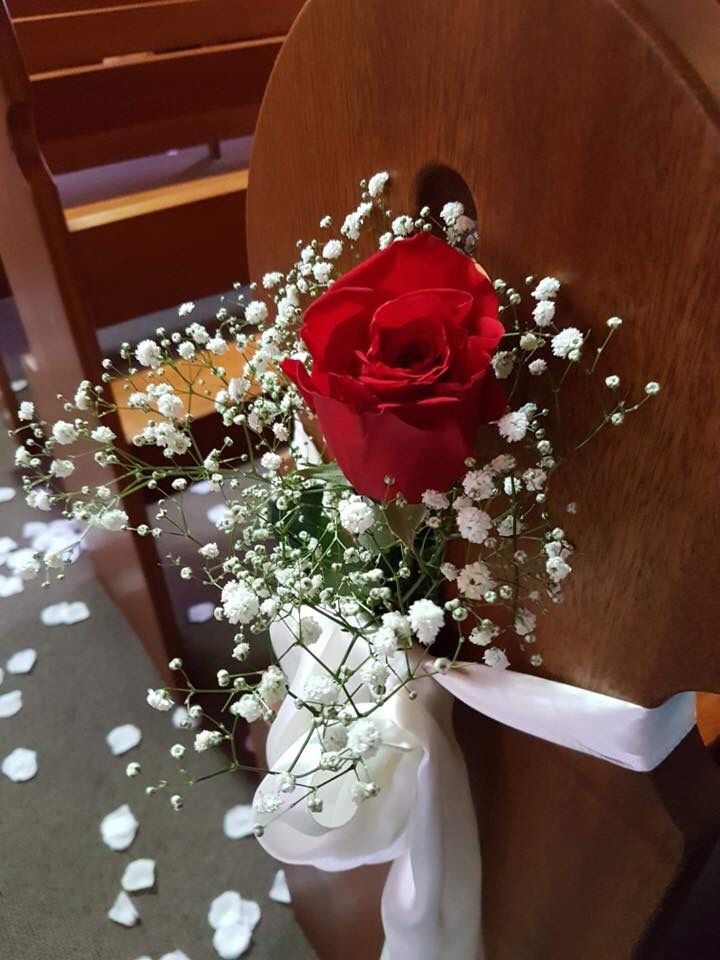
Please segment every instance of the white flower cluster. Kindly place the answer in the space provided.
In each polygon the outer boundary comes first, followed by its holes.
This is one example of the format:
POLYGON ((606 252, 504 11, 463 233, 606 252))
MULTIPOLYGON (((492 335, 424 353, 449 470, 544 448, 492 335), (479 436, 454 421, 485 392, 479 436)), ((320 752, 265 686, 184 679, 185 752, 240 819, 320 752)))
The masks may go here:
MULTIPOLYGON (((382 789, 373 769, 382 750, 398 745, 385 706, 399 692, 414 700, 418 676, 447 672, 470 645, 478 646, 485 666, 505 670, 510 648, 523 650, 531 666, 542 664, 538 640, 542 614, 560 601, 574 562, 570 536, 551 518, 547 498, 564 449, 585 445, 604 425, 618 426, 661 388, 650 380, 635 403, 616 373, 603 373, 608 409, 584 439, 555 441, 560 387, 580 370, 592 374, 623 321, 611 316, 599 346, 590 348, 592 333, 562 323, 560 284, 556 277, 528 278, 529 307, 520 292, 500 279, 493 282, 506 332, 486 376, 502 381, 508 408, 478 435, 478 456, 467 459, 465 473, 446 489, 425 488, 419 503, 408 504, 403 496, 377 503, 353 489, 336 465, 317 462, 295 422, 309 414, 297 389, 283 376, 281 360, 312 362, 299 334, 305 308, 334 284, 355 257, 362 232, 372 233, 378 246, 402 251, 416 232, 441 229, 449 243, 465 255, 473 252, 478 228, 461 202, 447 202, 434 217, 427 207, 414 217, 387 207, 388 172, 382 170, 360 184, 360 201, 334 231, 331 217, 321 219, 322 238, 299 242, 297 258, 286 273, 269 272, 249 291, 225 296, 213 321, 203 321, 199 305, 182 303, 176 330, 161 328, 135 346, 121 345, 121 365, 106 359, 99 383, 83 380, 58 421, 47 424, 29 400, 21 403, 16 464, 26 471, 25 496, 31 508, 62 511, 82 535, 93 526, 116 532, 136 528, 123 497, 143 489, 154 492, 153 519, 136 526, 137 535, 157 539, 170 532, 192 541, 191 557, 162 553, 183 580, 196 579, 218 592, 202 613, 227 627, 229 659, 216 672, 219 714, 208 717, 179 657, 169 663, 178 685, 147 691, 148 705, 177 717, 180 730, 196 730, 188 744, 173 743, 169 755, 181 764, 220 745, 228 749, 227 770, 243 767, 236 746, 241 722, 272 721, 286 697, 308 734, 302 749, 253 802, 259 818, 273 816, 302 799, 312 814, 320 814, 325 801, 321 781, 349 775, 354 803, 369 802, 382 789), (199 401, 217 412, 224 428, 215 448, 200 453, 192 433, 192 416, 199 401), (214 492, 220 501, 207 512, 217 532, 198 532, 183 508, 185 495, 214 492), (96 487, 69 488, 85 455, 108 473, 96 487), (287 629, 289 650, 268 665, 267 629, 287 629), (117 435, 126 409, 141 423, 129 445, 117 435), (295 687, 282 669, 302 657, 310 666, 295 687), (346 650, 328 656, 334 630, 348 638, 346 650), (122 380, 124 400, 118 404, 116 389, 115 378, 122 380)), ((62 574, 67 550, 51 557, 32 550, 15 553, 11 571, 20 578, 62 574)), ((170 806, 180 809, 183 797, 173 793, 170 806)))

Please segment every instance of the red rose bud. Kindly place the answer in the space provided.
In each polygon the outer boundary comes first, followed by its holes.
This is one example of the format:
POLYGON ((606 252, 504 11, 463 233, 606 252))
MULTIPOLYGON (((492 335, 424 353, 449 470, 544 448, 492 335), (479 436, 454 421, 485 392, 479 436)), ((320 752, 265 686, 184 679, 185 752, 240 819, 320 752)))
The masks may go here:
POLYGON ((445 490, 465 472, 464 460, 472 454, 479 425, 501 417, 507 401, 490 365, 491 355, 505 331, 497 316, 497 302, 491 283, 469 258, 426 232, 381 250, 341 277, 305 311, 301 335, 314 361, 310 374, 301 362, 285 358, 280 364, 316 415, 330 452, 356 491, 382 501, 401 491, 410 503, 417 503, 426 489, 445 490), (392 487, 384 483, 387 475, 395 479, 392 487))

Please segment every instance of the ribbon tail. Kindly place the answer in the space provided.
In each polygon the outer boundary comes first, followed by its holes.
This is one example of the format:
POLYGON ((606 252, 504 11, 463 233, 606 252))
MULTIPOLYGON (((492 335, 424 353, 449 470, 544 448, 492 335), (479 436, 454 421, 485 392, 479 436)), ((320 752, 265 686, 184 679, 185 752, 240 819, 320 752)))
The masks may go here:
POLYGON ((382 912, 386 941, 382 960, 481 960, 481 863, 477 823, 464 759, 452 731, 452 698, 446 695, 439 698, 430 690, 422 693, 434 702, 428 706, 422 738, 425 752, 418 770, 415 804, 408 827, 406 850, 393 862, 383 893, 382 912))

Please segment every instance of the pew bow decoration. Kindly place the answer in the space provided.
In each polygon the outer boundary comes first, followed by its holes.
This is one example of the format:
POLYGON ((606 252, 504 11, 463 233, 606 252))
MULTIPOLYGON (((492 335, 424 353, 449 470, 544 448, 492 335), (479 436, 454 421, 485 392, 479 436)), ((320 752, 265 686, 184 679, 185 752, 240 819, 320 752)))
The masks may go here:
MULTIPOLYGON (((416 703, 403 696, 388 700, 379 715, 386 732, 370 763, 373 780, 381 789, 372 811, 366 803, 355 813, 346 783, 335 782, 335 796, 322 813, 314 813, 289 794, 290 815, 268 818, 260 842, 276 858, 287 863, 310 864, 326 871, 341 871, 373 863, 392 862, 381 899, 386 942, 382 960, 462 960, 481 956, 481 855, 475 815, 462 754, 454 738, 451 713, 453 696, 492 719, 546 740, 637 771, 649 771, 665 759, 695 725, 694 694, 681 692, 657 708, 644 708, 622 700, 534 676, 467 663, 447 674, 415 675, 416 703)), ((268 764, 278 771, 297 756, 312 727, 286 699, 272 725, 267 744, 268 764)), ((318 643, 322 663, 336 662, 348 648, 348 639, 331 619, 322 617, 322 633, 318 643)), ((289 689, 298 690, 323 667, 304 650, 298 650, 288 670, 289 689)), ((271 627, 274 650, 279 659, 292 648, 298 620, 292 618, 271 627)), ((354 646, 352 656, 359 659, 369 653, 362 641, 354 646)), ((273 775, 267 775, 259 790, 273 790, 273 775)), ((415 648, 410 656, 422 660, 422 653, 415 648)))
MULTIPOLYGON (((279 858, 335 870, 359 863, 393 861, 383 902, 390 960, 470 957, 477 934, 480 868, 465 857, 463 889, 452 879, 453 864, 477 840, 464 767, 450 727, 450 692, 491 716, 532 733, 628 765, 648 763, 653 753, 634 745, 638 730, 652 728, 657 757, 687 729, 687 702, 669 706, 651 726, 640 709, 532 676, 543 661, 538 625, 565 588, 572 571, 573 547, 549 494, 556 472, 604 428, 618 428, 661 389, 651 380, 639 391, 604 368, 606 351, 623 322, 612 315, 599 334, 561 323, 560 281, 550 276, 515 286, 490 278, 474 257, 479 231, 458 202, 399 216, 387 207, 387 172, 361 182, 361 201, 335 232, 331 217, 321 219, 322 238, 299 244, 299 258, 286 273, 267 273, 259 286, 225 299, 210 324, 193 319, 194 303, 180 306, 181 323, 105 360, 99 384, 84 381, 65 403, 66 418, 49 423, 27 401, 21 405, 16 464, 25 470, 26 500, 39 511, 60 508, 81 540, 101 528, 172 542, 168 534, 184 539, 186 547, 166 555, 181 577, 216 591, 215 618, 228 626, 229 663, 217 672, 216 709, 208 709, 178 657, 169 663, 178 683, 148 692, 148 704, 161 711, 184 702, 197 754, 215 750, 222 771, 250 770, 237 743, 243 723, 270 722, 267 772, 254 798, 258 837, 279 858), (561 421, 561 392, 568 379, 599 386, 599 414, 572 437, 561 421), (198 400, 211 401, 226 428, 221 445, 201 452, 192 426, 198 400), (210 538, 184 512, 184 494, 200 485, 220 499, 209 514, 216 529, 210 538), (123 500, 143 489, 161 492, 153 522, 142 521, 123 500), (609 723, 603 735, 585 742, 586 715, 596 713, 609 723), (120 437, 123 418, 130 410, 136 426, 130 443, 120 437), (86 463, 104 475, 91 484, 86 463), (371 237, 377 252, 362 258, 371 237)), ((17 572, 25 578, 60 575, 78 553, 74 544, 46 555, 24 554, 17 572)), ((190 770, 193 752, 180 742, 171 748, 182 784, 208 779, 190 770)), ((180 810, 184 796, 172 792, 169 803, 180 810)))

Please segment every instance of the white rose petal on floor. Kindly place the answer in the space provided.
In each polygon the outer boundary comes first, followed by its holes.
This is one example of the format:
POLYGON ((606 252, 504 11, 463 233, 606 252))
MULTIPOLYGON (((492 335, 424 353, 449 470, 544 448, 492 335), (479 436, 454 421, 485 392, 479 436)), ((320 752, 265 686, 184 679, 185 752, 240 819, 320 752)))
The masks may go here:
POLYGON ((139 914, 132 901, 124 891, 121 891, 107 914, 108 918, 116 923, 126 927, 133 927, 139 920, 139 914))
POLYGON ((155 876, 156 864, 154 860, 145 858, 141 858, 130 862, 126 867, 121 880, 121 885, 124 890, 129 893, 134 893, 150 889, 155 885, 155 876))
POLYGON ((23 591, 23 583, 20 577, 14 575, 8 576, 4 575, 0 575, 0 598, 6 598, 21 592, 23 591))
POLYGON ((136 726, 132 724, 125 724, 114 728, 107 734, 106 741, 113 755, 122 755, 139 744, 142 738, 141 730, 136 726))
POLYGON ((231 807, 225 814, 223 821, 223 833, 230 839, 238 839, 247 837, 252 835, 257 818, 254 812, 252 805, 242 804, 231 807))
POLYGON ((22 650, 18 651, 9 658, 6 664, 6 668, 9 673, 16 674, 25 674, 30 672, 33 668, 37 659, 37 651, 31 648, 27 648, 22 650))
POLYGON ((15 498, 17 492, 15 488, 11 487, 0 487, 0 503, 4 503, 9 501, 15 498))
POLYGON ((178 706, 173 712, 171 718, 173 726, 179 729, 195 729, 199 726, 199 722, 196 718, 191 718, 187 710, 184 706, 178 706), (189 726, 186 726, 187 722, 189 722, 189 726))
POLYGON ((15 782, 25 782, 33 778, 37 772, 37 755, 35 751, 25 748, 19 747, 14 750, 4 758, 1 765, 2 773, 11 780, 15 782))
POLYGON ((272 884, 268 894, 269 898, 275 902, 286 904, 291 904, 291 897, 284 872, 281 868, 276 873, 272 884))
POLYGON ((130 847, 135 838, 139 825, 127 804, 124 804, 109 814, 101 821, 100 830, 103 841, 110 848, 117 851, 123 851, 130 847))
POLYGON ((70 602, 64 601, 49 606, 43 609, 41 613, 41 621, 45 626, 70 625, 83 621, 89 618, 90 612, 86 604, 82 601, 70 602))
POLYGON ((216 930, 226 926, 237 925, 247 926, 252 931, 259 921, 261 916, 260 907, 255 901, 244 900, 238 891, 225 891, 212 901, 208 915, 208 923, 216 930))
POLYGON ((206 495, 212 492, 212 487, 209 481, 200 481, 193 484, 188 488, 188 492, 198 495, 206 495))
POLYGON ((207 510, 207 519, 216 526, 230 513, 227 507, 223 502, 215 505, 207 510))
POLYGON ((18 544, 13 538, 6 536, 2 536, 0 539, 0 564, 4 563, 9 555, 18 548, 18 544))
POLYGON ((19 690, 14 690, 0 696, 0 718, 8 718, 13 716, 19 712, 22 707, 22 692, 19 690))
POLYGON ((190 958, 181 950, 176 949, 169 953, 163 954, 160 958, 160 960, 190 960, 190 958))
POLYGON ((216 929, 213 939, 213 946, 221 960, 236 960, 244 954, 250 945, 252 937, 252 930, 247 926, 238 923, 216 929))
POLYGON ((190 623, 202 623, 208 621, 213 617, 215 606, 213 602, 205 601, 190 606, 187 611, 187 618, 190 623))

